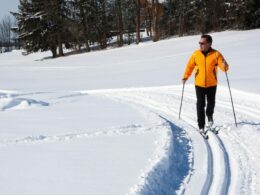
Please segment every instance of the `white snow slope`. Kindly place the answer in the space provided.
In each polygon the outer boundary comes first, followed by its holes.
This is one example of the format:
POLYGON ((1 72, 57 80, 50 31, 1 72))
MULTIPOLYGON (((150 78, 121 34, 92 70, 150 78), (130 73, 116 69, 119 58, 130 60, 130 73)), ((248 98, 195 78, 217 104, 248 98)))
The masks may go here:
POLYGON ((230 64, 229 76, 238 125, 235 126, 229 92, 224 72, 219 71, 219 81, 214 119, 216 124, 221 129, 218 136, 209 131, 209 140, 204 140, 197 130, 196 117, 196 99, 192 77, 185 87, 181 119, 178 119, 182 89, 181 80, 187 61, 191 54, 198 46, 199 36, 191 36, 166 40, 155 43, 149 42, 122 48, 94 52, 54 59, 49 58, 50 53, 38 53, 23 57, 20 50, 0 55, 0 182, 0 195, 15 195, 19 194, 34 195, 70 195, 74 194, 109 195, 136 194, 152 195, 185 194, 191 195, 202 194, 260 194, 260 141, 260 81, 258 56, 260 52, 260 29, 247 31, 230 31, 213 34, 213 47, 220 50, 230 64))

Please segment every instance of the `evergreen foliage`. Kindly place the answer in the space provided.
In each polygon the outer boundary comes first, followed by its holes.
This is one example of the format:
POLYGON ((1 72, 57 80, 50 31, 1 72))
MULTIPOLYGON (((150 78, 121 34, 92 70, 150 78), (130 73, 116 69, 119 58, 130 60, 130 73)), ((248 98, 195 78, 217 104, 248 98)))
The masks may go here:
MULTIPOLYGON (((140 7, 140 0, 50 0, 46 1, 38 0, 20 0, 20 4, 16 13, 12 13, 16 18, 18 27, 15 29, 18 34, 18 39, 22 41, 24 47, 28 53, 33 52, 51 50, 54 57, 63 55, 63 47, 79 50, 83 47, 89 52, 93 47, 90 46, 96 43, 101 49, 106 48, 112 36, 117 36, 117 45, 121 46, 126 43, 130 44, 134 35, 142 29, 146 28, 150 36, 153 36, 150 32, 155 29, 156 37, 152 39, 155 41, 161 38, 168 37, 174 35, 183 36, 189 34, 194 34, 233 29, 251 29, 260 27, 260 4, 259 0, 194 0, 165 0, 163 3, 163 15, 159 18, 155 16, 156 9, 154 6, 160 1, 156 0, 145 1, 147 7, 140 7)), ((139 43, 139 39, 135 43, 139 43)))

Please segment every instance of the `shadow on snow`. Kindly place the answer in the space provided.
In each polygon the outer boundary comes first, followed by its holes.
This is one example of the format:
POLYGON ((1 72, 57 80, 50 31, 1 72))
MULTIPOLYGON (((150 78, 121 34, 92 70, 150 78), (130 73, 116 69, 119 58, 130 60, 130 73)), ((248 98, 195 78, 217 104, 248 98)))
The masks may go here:
POLYGON ((161 161, 148 175, 145 185, 141 190, 140 194, 145 195, 170 195, 178 193, 183 194, 185 190, 184 188, 181 188, 185 178, 187 183, 188 182, 186 179, 188 175, 188 181, 192 171, 193 163, 192 145, 191 141, 187 136, 184 130, 180 128, 164 117, 160 116, 163 119, 168 123, 171 128, 172 134, 172 138, 171 143, 168 154, 169 154, 167 163, 161 161))

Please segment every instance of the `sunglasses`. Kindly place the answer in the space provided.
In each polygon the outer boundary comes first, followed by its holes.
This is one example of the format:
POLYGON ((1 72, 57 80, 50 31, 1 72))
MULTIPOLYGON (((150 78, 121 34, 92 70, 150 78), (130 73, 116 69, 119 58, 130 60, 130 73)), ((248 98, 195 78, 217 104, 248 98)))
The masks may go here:
POLYGON ((207 43, 205 42, 199 42, 199 45, 205 45, 207 43))

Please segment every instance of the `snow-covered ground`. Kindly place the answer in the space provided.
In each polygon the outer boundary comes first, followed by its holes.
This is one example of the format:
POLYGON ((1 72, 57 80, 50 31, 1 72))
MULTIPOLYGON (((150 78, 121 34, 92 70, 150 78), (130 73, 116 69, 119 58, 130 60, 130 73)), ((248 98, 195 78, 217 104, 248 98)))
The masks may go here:
POLYGON ((196 102, 193 78, 191 78, 185 88, 181 119, 178 118, 182 88, 181 79, 190 54, 198 47, 199 36, 192 36, 170 39, 154 43, 148 42, 121 48, 94 52, 54 59, 49 59, 50 53, 38 53, 23 57, 20 50, 0 55, 0 179, 0 194, 9 195, 23 194, 30 195, 47 195, 95 194, 99 195, 146 194, 260 194, 260 157, 259 153, 260 119, 260 81, 258 56, 260 52, 260 30, 249 31, 230 31, 213 34, 213 47, 221 51, 230 65, 229 78, 232 90, 238 126, 234 126, 234 119, 225 74, 219 71, 219 82, 214 120, 221 129, 218 136, 210 132, 208 141, 204 140, 197 131, 195 106, 196 102))

